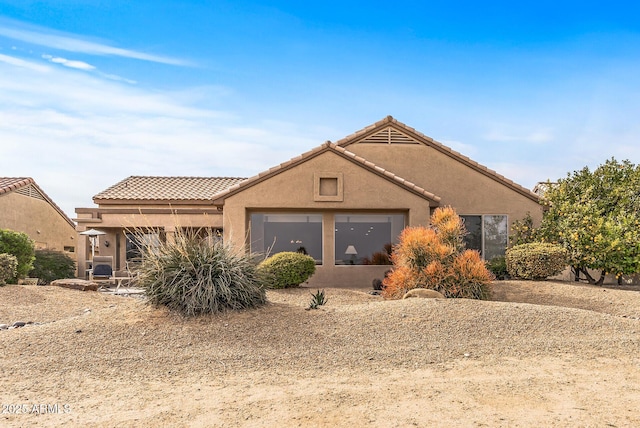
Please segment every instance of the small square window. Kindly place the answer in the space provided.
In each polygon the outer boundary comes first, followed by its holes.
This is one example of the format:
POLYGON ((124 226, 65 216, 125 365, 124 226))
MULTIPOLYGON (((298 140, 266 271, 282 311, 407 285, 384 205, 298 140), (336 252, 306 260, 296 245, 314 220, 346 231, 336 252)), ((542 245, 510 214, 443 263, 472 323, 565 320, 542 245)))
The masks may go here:
POLYGON ((325 177, 320 179, 319 188, 319 196, 338 196, 338 181, 337 177, 325 177))
POLYGON ((343 177, 342 173, 316 173, 314 176, 314 201, 323 202, 323 201, 342 202, 343 200, 343 177))

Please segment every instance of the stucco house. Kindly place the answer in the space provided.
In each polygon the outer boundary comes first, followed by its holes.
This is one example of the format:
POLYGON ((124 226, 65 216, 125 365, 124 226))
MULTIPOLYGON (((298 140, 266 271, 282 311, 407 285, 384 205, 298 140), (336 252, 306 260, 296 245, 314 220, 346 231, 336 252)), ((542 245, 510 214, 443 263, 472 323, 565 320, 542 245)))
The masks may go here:
POLYGON ((177 227, 207 226, 218 229, 229 244, 256 253, 273 253, 281 251, 305 251, 316 260, 317 270, 310 282, 310 286, 368 286, 374 278, 380 278, 388 267, 378 264, 405 226, 427 225, 434 208, 451 205, 464 219, 468 230, 467 247, 479 249, 486 260, 503 254, 508 244, 509 225, 530 213, 536 222, 541 220, 542 211, 536 194, 389 116, 335 143, 327 142, 303 154, 250 178, 205 178, 131 177, 94 197, 97 209, 78 208, 78 232, 93 227, 109 232, 103 240, 116 240, 114 249, 100 248, 100 252, 116 251, 116 259, 126 259, 126 245, 117 245, 118 239, 123 240, 122 226, 133 225, 147 227, 156 234, 148 239, 163 239, 162 234, 171 233, 177 227), (199 192, 190 180, 207 183, 212 186, 199 192), (160 197, 158 192, 163 179, 166 195, 160 197))
POLYGON ((65 252, 73 258, 77 243, 76 228, 74 223, 35 182, 33 178, 25 177, 0 177, 0 228, 12 230, 25 233, 34 241, 36 249, 46 249, 65 252))

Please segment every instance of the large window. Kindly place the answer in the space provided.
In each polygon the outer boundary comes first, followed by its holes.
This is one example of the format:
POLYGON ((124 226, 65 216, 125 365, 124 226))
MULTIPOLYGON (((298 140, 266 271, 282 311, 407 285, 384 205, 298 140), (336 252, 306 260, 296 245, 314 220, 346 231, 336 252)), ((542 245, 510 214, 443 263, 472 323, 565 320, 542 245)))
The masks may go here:
POLYGON ((322 214, 283 214, 253 213, 251 217, 250 244, 252 253, 273 254, 286 251, 301 252, 308 254, 316 260, 316 264, 322 264, 322 214))
POLYGON ((153 249, 157 248, 161 242, 165 241, 165 235, 163 231, 154 231, 150 230, 144 233, 126 233, 126 262, 141 262, 143 255, 143 248, 147 248, 153 251, 153 249))
POLYGON ((404 226, 405 216, 401 214, 343 214, 335 216, 335 264, 343 265, 384 264, 391 249, 391 245, 395 244, 404 226))
POLYGON ((465 242, 468 249, 479 250, 485 260, 490 260, 496 257, 504 256, 507 247, 508 239, 508 223, 506 215, 478 215, 476 216, 464 215, 459 216, 464 220, 465 226, 468 233, 465 237, 465 242))

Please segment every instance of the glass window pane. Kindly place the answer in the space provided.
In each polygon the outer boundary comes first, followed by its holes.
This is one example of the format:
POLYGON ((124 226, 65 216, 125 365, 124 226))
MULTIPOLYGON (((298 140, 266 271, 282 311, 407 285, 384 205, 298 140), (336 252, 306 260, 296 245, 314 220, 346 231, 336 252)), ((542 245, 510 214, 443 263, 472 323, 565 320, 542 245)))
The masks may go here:
POLYGON ((138 262, 142 260, 143 256, 143 248, 152 251, 159 247, 161 241, 164 241, 161 232, 149 232, 147 233, 126 233, 126 261, 138 262))
POLYGON ((484 241, 485 249, 484 260, 491 260, 496 257, 504 256, 507 246, 508 239, 507 216, 505 215, 484 215, 484 241))
POLYGON ((482 255, 482 216, 467 216, 464 215, 460 216, 463 220, 467 233, 464 237, 464 241, 467 249, 478 250, 482 255))
POLYGON ((315 259, 317 264, 322 264, 322 214, 279 214, 255 213, 251 215, 250 244, 252 253, 268 254, 272 255, 281 252, 290 251, 294 252, 298 251, 306 253, 315 259))
POLYGON ((397 242, 398 237, 404 227, 404 214, 384 214, 352 215, 335 215, 335 264, 341 265, 387 264, 391 245, 397 242))

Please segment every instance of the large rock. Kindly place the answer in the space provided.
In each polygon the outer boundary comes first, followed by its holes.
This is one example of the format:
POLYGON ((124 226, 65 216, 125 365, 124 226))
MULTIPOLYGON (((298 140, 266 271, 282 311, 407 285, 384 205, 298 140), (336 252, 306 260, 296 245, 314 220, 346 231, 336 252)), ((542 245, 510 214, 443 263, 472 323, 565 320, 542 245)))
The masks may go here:
POLYGON ((99 284, 90 281, 79 279, 61 279, 55 280, 51 283, 52 286, 56 286, 74 289, 82 291, 97 291, 99 287, 99 284))
POLYGON ((437 291, 429 289, 421 288, 417 288, 408 291, 403 297, 403 299, 412 298, 446 298, 443 294, 437 291))

